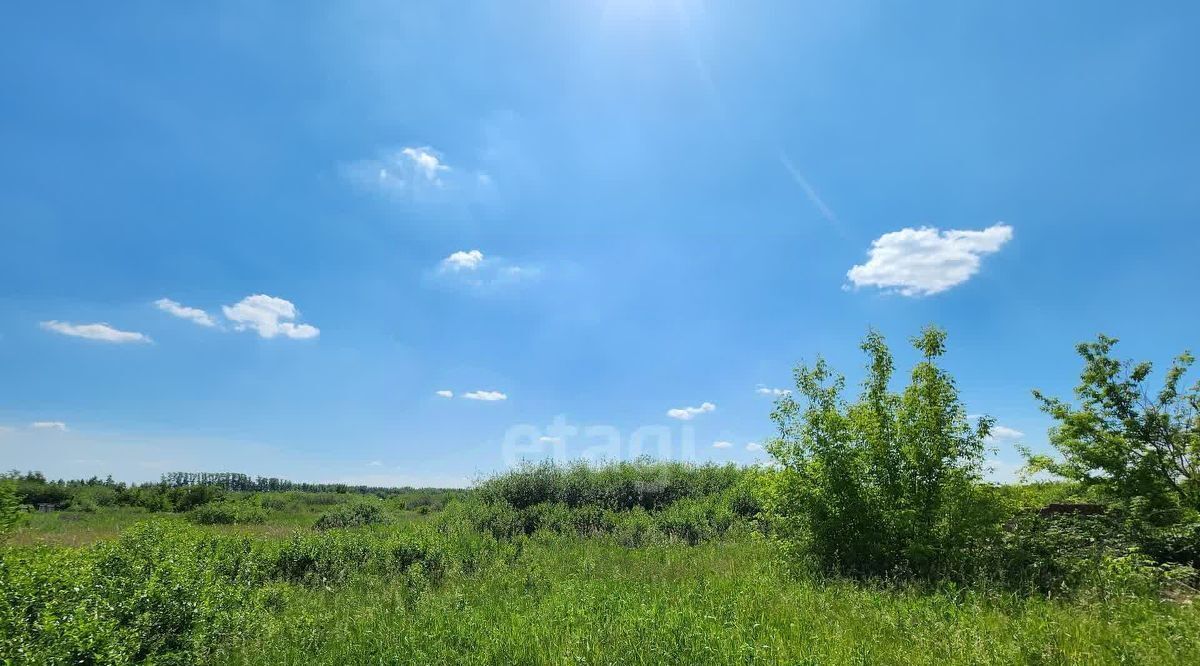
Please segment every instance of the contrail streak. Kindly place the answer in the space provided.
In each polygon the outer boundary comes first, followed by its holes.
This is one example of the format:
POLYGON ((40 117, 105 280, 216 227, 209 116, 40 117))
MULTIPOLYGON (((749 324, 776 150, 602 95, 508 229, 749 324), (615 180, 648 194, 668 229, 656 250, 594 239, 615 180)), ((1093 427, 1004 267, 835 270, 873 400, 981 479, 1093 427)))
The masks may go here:
POLYGON ((780 162, 789 173, 804 192, 809 200, 825 219, 836 224, 838 220, 836 215, 822 199, 816 191, 804 176, 788 157, 786 154, 780 151, 779 156, 780 162))

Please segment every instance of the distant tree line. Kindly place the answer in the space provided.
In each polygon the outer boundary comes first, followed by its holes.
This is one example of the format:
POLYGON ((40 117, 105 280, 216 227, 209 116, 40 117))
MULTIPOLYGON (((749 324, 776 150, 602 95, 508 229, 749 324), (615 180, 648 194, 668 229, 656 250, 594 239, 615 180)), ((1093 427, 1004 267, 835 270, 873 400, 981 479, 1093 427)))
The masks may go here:
POLYGON ((86 479, 50 480, 41 472, 13 470, 0 475, 0 482, 19 504, 31 507, 48 505, 55 509, 92 510, 102 507, 126 506, 143 508, 150 511, 186 511, 233 494, 286 493, 357 495, 372 495, 382 499, 399 497, 415 507, 422 505, 439 506, 456 491, 444 489, 311 483, 299 483, 272 477, 255 477, 235 472, 175 472, 162 475, 159 481, 134 484, 116 481, 110 476, 103 478, 94 476, 86 479))
POLYGON ((359 485, 295 482, 275 477, 251 476, 246 474, 231 472, 172 472, 161 475, 161 483, 170 488, 205 486, 221 488, 228 491, 257 492, 280 492, 287 491, 310 492, 324 492, 385 495, 415 490, 410 487, 401 488, 359 485))

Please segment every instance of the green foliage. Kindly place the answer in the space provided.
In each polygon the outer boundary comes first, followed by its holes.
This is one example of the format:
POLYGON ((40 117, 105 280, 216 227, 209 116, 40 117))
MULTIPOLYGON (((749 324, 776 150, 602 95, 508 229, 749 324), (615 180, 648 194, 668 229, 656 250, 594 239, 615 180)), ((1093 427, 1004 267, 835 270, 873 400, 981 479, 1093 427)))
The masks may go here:
POLYGON ((191 664, 215 659, 260 616, 279 583, 332 585, 364 575, 420 587, 437 581, 458 561, 470 561, 473 568, 505 552, 483 538, 450 530, 366 530, 299 533, 291 539, 263 541, 206 532, 177 521, 155 520, 128 528, 118 539, 79 549, 38 547, 0 549, 0 658, 30 664, 125 663, 191 664))
POLYGON ((459 490, 431 488, 382 488, 336 484, 307 484, 266 477, 255 478, 235 473, 171 473, 158 483, 130 485, 113 481, 111 477, 52 481, 39 472, 22 473, 14 470, 0 475, 0 479, 8 479, 16 485, 16 494, 20 503, 35 506, 44 504, 56 509, 87 513, 110 507, 140 507, 152 512, 172 512, 187 513, 209 503, 254 497, 260 506, 269 510, 297 512, 346 503, 356 498, 366 501, 385 498, 398 510, 408 509, 421 513, 440 511, 452 499, 462 494, 459 490))
POLYGON ((497 565, 450 576, 415 596, 407 584, 365 580, 332 589, 289 587, 280 590, 280 609, 265 617, 226 660, 234 664, 811 664, 894 664, 940 666, 960 664, 1193 664, 1200 649, 1200 608, 1148 598, 1113 598, 1079 603, 950 589, 875 586, 841 580, 796 579, 779 565, 768 543, 751 538, 697 545, 658 544, 632 549, 605 541, 564 536, 528 540, 518 554, 505 551, 497 565))
POLYGON ((1148 362, 1134 363, 1113 358, 1112 349, 1118 340, 1102 335, 1095 341, 1076 346, 1085 363, 1075 393, 1081 405, 1077 408, 1062 400, 1033 391, 1045 411, 1057 421, 1049 437, 1062 459, 1027 454, 1031 470, 1044 470, 1073 481, 1107 499, 1121 503, 1126 509, 1152 524, 1163 525, 1180 520, 1183 510, 1200 511, 1200 380, 1188 390, 1181 390, 1181 381, 1195 359, 1188 353, 1181 354, 1168 369, 1162 388, 1153 396, 1146 385, 1153 366, 1148 362))
POLYGON ((1001 501, 1017 509, 1038 509, 1054 503, 1076 503, 1083 502, 1086 498, 1077 483, 1057 480, 1055 481, 1039 481, 998 485, 995 489, 1001 501))
POLYGON ((15 483, 7 480, 0 479, 0 537, 15 527, 21 519, 20 502, 16 493, 15 483))
MULTIPOLYGON (((178 519, 157 519, 125 529, 121 537, 82 548, 0 547, 0 662, 40 664, 95 663, 624 663, 963 663, 1082 662, 1185 663, 1200 647, 1200 610, 1160 601, 1154 596, 1191 572, 1151 561, 1120 516, 1046 518, 1023 512, 980 558, 979 570, 1016 583, 994 590, 991 585, 886 586, 795 577, 750 525, 763 508, 751 490, 776 483, 788 470, 752 469, 656 508, 544 501, 518 507, 496 496, 453 501, 445 510, 414 524, 299 531, 286 537, 249 538, 222 528, 198 528, 178 519), (1046 601, 1042 593, 1085 600, 1046 601)), ((266 516, 274 522, 312 493, 227 494, 223 500, 201 505, 184 514, 190 519, 215 509, 262 510, 268 496, 281 499, 266 516)), ((330 492, 339 523, 353 523, 361 505, 396 511, 395 501, 330 492)), ((612 488, 597 486, 592 497, 621 497, 624 475, 611 474, 612 488)), ((1165 549, 1188 543, 1190 532, 1157 532, 1165 549)), ((1050 490, 1028 491, 1028 503, 1050 490)), ((531 494, 510 486, 517 498, 531 494)))
POLYGON ((426 577, 439 578, 449 565, 449 556, 445 548, 427 534, 398 531, 350 530, 335 530, 322 533, 298 533, 278 547, 271 555, 272 565, 269 572, 272 579, 292 582, 314 584, 341 583, 353 576, 367 574, 387 576, 411 573, 416 566, 426 577))
POLYGON ((0 653, 21 663, 52 664, 96 663, 115 664, 130 663, 191 664, 208 657, 240 632, 256 609, 251 589, 238 583, 236 561, 249 551, 248 543, 226 540, 218 544, 178 525, 157 522, 128 530, 120 539, 82 550, 40 548, 5 551, 0 562, 0 653))
POLYGON ((386 518, 381 507, 377 504, 364 502, 358 502, 339 507, 320 516, 314 527, 319 530, 324 530, 382 524, 386 522, 386 518))
POLYGON ((911 372, 910 384, 899 394, 889 390, 894 366, 890 351, 879 334, 871 331, 861 345, 869 360, 860 400, 848 404, 842 396, 844 381, 821 358, 811 367, 800 365, 795 372, 796 385, 803 402, 784 395, 771 415, 780 433, 767 447, 781 468, 766 477, 763 498, 775 527, 796 555, 810 558, 820 569, 852 575, 941 577, 962 573, 984 542, 997 534, 1000 518, 998 502, 978 482, 991 419, 983 418, 972 428, 951 377, 935 363, 945 350, 945 333, 931 326, 912 342, 924 357, 911 372))
POLYGON ((201 505, 187 513, 187 519, 191 522, 198 525, 209 525, 262 524, 266 522, 268 517, 267 511, 257 504, 244 502, 220 502, 201 505))
POLYGON ((633 547, 659 542, 681 541, 692 545, 724 535, 736 521, 745 522, 757 516, 760 508, 755 490, 758 482, 757 471, 727 465, 698 465, 644 459, 593 466, 583 462, 560 466, 552 462, 529 464, 481 482, 469 500, 454 504, 446 513, 449 520, 462 520, 474 529, 498 539, 510 540, 539 533, 610 538, 633 547))
POLYGON ((176 512, 186 512, 209 503, 218 501, 224 497, 226 493, 223 489, 215 486, 195 486, 191 487, 184 487, 172 488, 166 491, 167 500, 176 512))
POLYGON ((669 538, 693 545, 716 538, 725 534, 735 521, 735 516, 727 504, 711 500, 685 499, 674 503, 653 515, 653 522, 658 531, 669 538))
POLYGON ((477 485, 473 494, 486 503, 502 502, 519 509, 543 503, 560 502, 570 507, 593 506, 614 510, 626 510, 638 507, 648 510, 659 509, 681 499, 703 497, 720 493, 736 485, 745 472, 734 465, 697 465, 679 462, 641 459, 606 464, 597 466, 582 462, 560 465, 550 461, 535 464, 527 463, 515 470, 486 479, 477 485))
POLYGON ((1175 584, 1195 582, 1196 571, 1190 567, 1157 560, 1142 550, 1140 544, 1143 539, 1129 524, 1111 515, 1040 515, 1036 512, 1024 511, 1009 522, 999 547, 991 554, 998 568, 993 572, 994 580, 1008 589, 1065 597, 1107 595, 1145 596, 1154 594, 1175 584))

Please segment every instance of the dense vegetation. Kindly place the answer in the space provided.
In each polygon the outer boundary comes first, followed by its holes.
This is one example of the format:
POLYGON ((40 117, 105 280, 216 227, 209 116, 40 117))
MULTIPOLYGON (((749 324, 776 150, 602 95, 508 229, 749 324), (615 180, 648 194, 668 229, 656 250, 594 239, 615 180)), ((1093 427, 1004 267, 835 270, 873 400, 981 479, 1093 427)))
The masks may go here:
POLYGON ((439 509, 452 497, 461 492, 451 489, 423 488, 391 488, 334 484, 297 483, 275 478, 253 477, 236 473, 168 473, 157 483, 130 484, 94 477, 84 480, 48 480, 42 473, 14 470, 0 475, 0 481, 8 481, 19 503, 31 508, 45 506, 49 508, 91 512, 99 508, 124 507, 140 508, 152 512, 185 512, 209 503, 227 500, 234 501, 247 498, 260 498, 268 504, 279 505, 292 501, 310 504, 319 503, 334 504, 339 502, 338 496, 351 495, 369 496, 402 503, 406 506, 439 509))
POLYGON ((1062 457, 1030 460, 1065 480, 1000 486, 982 481, 981 466, 991 419, 968 419, 951 376, 938 366, 946 335, 930 328, 914 341, 922 357, 897 392, 891 351, 873 332, 863 342, 868 371, 858 398, 847 400, 842 379, 822 361, 796 369, 797 398, 782 397, 771 414, 780 431, 768 447, 776 463, 751 468, 645 460, 596 465, 527 464, 462 491, 304 486, 231 474, 179 474, 136 487, 106 481, 50 482, 36 474, 11 474, 0 483, 0 527, 9 542, 0 548, 0 659, 13 663, 688 663, 1078 663, 1192 663, 1200 650, 1200 611, 1192 603, 1200 558, 1200 526, 1194 502, 1198 391, 1178 389, 1190 358, 1182 356, 1155 399, 1142 399, 1149 366, 1114 362, 1109 338, 1080 347, 1085 363, 1077 406, 1038 395, 1058 424, 1051 437, 1062 457), (61 507, 48 513, 20 510, 39 503, 61 507))

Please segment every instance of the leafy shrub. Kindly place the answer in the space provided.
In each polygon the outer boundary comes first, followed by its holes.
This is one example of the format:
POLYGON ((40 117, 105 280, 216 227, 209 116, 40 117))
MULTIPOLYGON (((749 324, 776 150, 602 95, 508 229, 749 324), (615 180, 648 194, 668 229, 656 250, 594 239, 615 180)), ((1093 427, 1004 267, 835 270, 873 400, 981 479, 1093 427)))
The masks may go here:
POLYGON ((0 652, 24 663, 133 663, 147 661, 162 664, 188 664, 206 660, 245 627, 256 606, 252 589, 219 572, 240 570, 234 562, 250 553, 249 542, 225 539, 221 548, 184 526, 163 521, 131 527, 116 540, 84 549, 9 549, 0 553, 0 652))
POLYGON ((687 499, 675 503, 663 510, 652 514, 654 523, 658 531, 670 539, 679 540, 692 545, 723 535, 733 523, 735 518, 727 505, 713 501, 687 499))
POLYGON ((767 447, 781 469, 766 476, 763 497, 774 527, 795 555, 808 558, 824 571, 863 576, 910 576, 939 579, 971 564, 982 544, 997 533, 1001 517, 998 504, 979 483, 985 441, 992 422, 984 417, 972 428, 951 377, 934 362, 945 350, 945 333, 930 326, 912 341, 925 358, 912 369, 910 385, 900 394, 889 389, 894 368, 891 352, 880 335, 871 331, 861 345, 869 360, 861 398, 850 405, 842 398, 844 379, 832 372, 823 360, 795 369, 796 384, 802 403, 785 394, 772 414, 780 433, 767 447))
POLYGON ((174 488, 170 489, 168 496, 172 507, 178 512, 185 512, 195 508, 223 498, 226 494, 225 490, 216 486, 206 485, 174 488))
POLYGON ((1190 580, 1196 573, 1189 567, 1157 562, 1140 548, 1137 535, 1128 529, 1128 523, 1113 515, 1040 515, 1035 512, 1023 512, 1009 523, 1001 543, 994 554, 999 563, 998 579, 1006 588, 1063 596, 1092 593, 1141 595, 1154 594, 1170 583, 1190 580))
POLYGON ((70 502, 67 508, 73 511, 89 513, 93 513, 97 511, 99 507, 91 497, 83 496, 75 496, 70 502))
POLYGON ((259 505, 265 509, 272 511, 284 511, 291 510, 295 507, 296 503, 290 495, 285 495, 268 493, 264 493, 256 498, 259 505))
POLYGON ((314 527, 319 530, 324 530, 382 524, 386 521, 382 508, 376 504, 361 502, 340 507, 319 517, 314 527))
POLYGON ((187 519, 194 524, 206 525, 261 524, 267 522, 267 512, 262 507, 246 502, 217 502, 219 503, 204 504, 188 512, 187 519))
POLYGON ((679 462, 642 460, 594 466, 584 462, 562 465, 549 461, 535 464, 527 463, 515 470, 486 479, 477 485, 474 495, 485 503, 505 503, 519 509, 546 503, 562 503, 570 507, 593 506, 614 510, 627 510, 638 507, 648 510, 663 508, 680 499, 703 497, 721 493, 738 483, 746 471, 734 465, 697 465, 679 462))
POLYGON ((1152 525, 1168 525, 1182 519, 1185 510, 1200 511, 1200 386, 1200 382, 1185 390, 1179 385, 1195 359, 1189 352, 1181 354, 1167 371, 1162 388, 1152 398, 1145 384, 1153 368, 1149 362, 1136 363, 1116 359, 1110 354, 1118 340, 1100 334, 1096 342, 1078 344, 1077 351, 1085 362, 1075 394, 1080 403, 1079 409, 1065 401, 1033 391, 1045 411, 1057 421, 1049 436, 1062 458, 1027 454, 1032 469, 1043 470, 1076 482, 1110 500, 1122 504, 1126 513, 1152 525))
POLYGON ((496 539, 511 540, 541 532, 582 537, 614 537, 618 542, 634 547, 661 539, 676 540, 694 544, 724 535, 739 518, 731 508, 729 498, 724 494, 714 497, 680 500, 656 511, 649 511, 639 506, 624 510, 606 509, 596 505, 571 506, 562 502, 545 502, 522 508, 516 508, 504 502, 484 502, 477 499, 455 503, 443 515, 443 521, 455 522, 460 521, 472 529, 496 539))
POLYGON ((16 481, 16 493, 22 504, 37 505, 41 504, 64 505, 69 502, 72 496, 71 490, 62 485, 46 483, 45 479, 39 479, 35 477, 27 476, 16 481))
POLYGON ((423 575, 437 577, 447 568, 448 559, 446 551, 427 535, 410 532, 348 531, 338 530, 311 534, 296 534, 273 554, 270 574, 272 578, 291 582, 310 583, 340 582, 355 574, 395 575, 409 572, 412 567, 419 565, 423 575))
POLYGON ((1200 518, 1164 527, 1152 528, 1141 531, 1139 542, 1144 550, 1158 561, 1184 565, 1200 569, 1200 518))
POLYGON ((0 480, 0 536, 2 536, 17 525, 22 517, 22 513, 20 509, 21 503, 16 493, 15 483, 5 480, 0 480))
POLYGON ((78 549, 41 547, 0 549, 0 658, 31 664, 188 664, 221 661, 219 651, 248 629, 276 590, 276 582, 326 585, 344 582, 360 575, 400 577, 415 590, 436 581, 458 560, 473 571, 500 557, 511 557, 514 548, 463 530, 376 529, 301 533, 286 541, 258 540, 237 536, 211 534, 178 521, 156 520, 129 527, 118 539, 78 549))
POLYGON ((637 548, 653 543, 661 533, 657 530, 654 518, 651 514, 641 507, 635 507, 627 512, 611 512, 610 517, 612 525, 612 537, 620 544, 628 548, 637 548))

